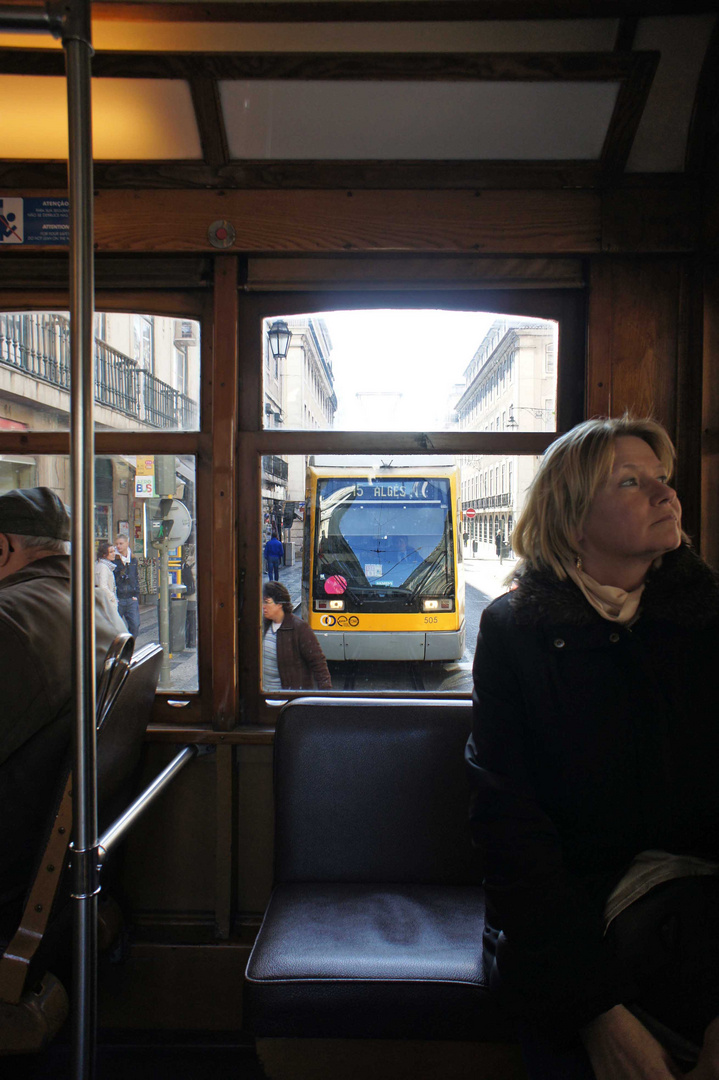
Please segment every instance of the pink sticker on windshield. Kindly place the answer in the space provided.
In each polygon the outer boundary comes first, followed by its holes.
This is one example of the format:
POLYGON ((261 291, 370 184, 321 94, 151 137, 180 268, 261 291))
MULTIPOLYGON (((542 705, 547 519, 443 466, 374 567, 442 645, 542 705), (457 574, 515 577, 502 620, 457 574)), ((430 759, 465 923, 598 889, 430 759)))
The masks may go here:
POLYGON ((338 575, 332 575, 324 582, 324 589, 326 594, 335 595, 343 594, 347 588, 347 583, 345 577, 338 575))

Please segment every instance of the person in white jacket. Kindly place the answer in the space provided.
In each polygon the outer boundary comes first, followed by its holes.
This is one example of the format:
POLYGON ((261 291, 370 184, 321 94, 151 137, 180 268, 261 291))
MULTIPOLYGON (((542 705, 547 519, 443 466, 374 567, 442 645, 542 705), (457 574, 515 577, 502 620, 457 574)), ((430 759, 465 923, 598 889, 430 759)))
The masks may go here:
POLYGON ((106 541, 101 541, 98 546, 95 568, 95 584, 107 598, 113 611, 118 611, 118 606, 114 568, 115 550, 112 544, 106 541))

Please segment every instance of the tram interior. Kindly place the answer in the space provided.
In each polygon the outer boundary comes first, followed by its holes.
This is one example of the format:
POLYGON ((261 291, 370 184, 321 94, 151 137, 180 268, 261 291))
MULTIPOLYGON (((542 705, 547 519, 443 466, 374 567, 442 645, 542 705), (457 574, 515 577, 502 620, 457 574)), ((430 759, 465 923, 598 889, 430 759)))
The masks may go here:
MULTIPOLYGON (((97 539, 126 533, 145 573, 142 644, 160 627, 156 575, 170 575, 169 613, 182 611, 171 663, 162 670, 137 781, 146 783, 186 744, 210 748, 187 766, 126 840, 113 877, 125 929, 99 965, 99 1076, 258 1077, 453 1076, 523 1077, 505 1031, 495 1042, 393 1038, 256 1037, 243 1007, 245 968, 272 891, 274 870, 273 741, 279 708, 299 693, 265 694, 261 687, 260 613, 264 544, 275 526, 296 559, 280 573, 300 585, 304 470, 313 456, 438 454, 471 462, 487 458, 490 488, 463 488, 465 563, 475 538, 489 559, 505 548, 512 505, 504 491, 559 433, 588 416, 651 413, 665 425, 677 447, 685 528, 709 563, 719 567, 719 30, 716 0, 620 0, 588 6, 578 0, 325 0, 207 0, 98 0, 92 4, 94 185, 96 368, 104 372, 95 402, 97 539), (378 345, 361 314, 390 309, 410 322, 428 309, 487 317, 460 370, 469 405, 484 333, 489 356, 502 335, 547 333, 542 355, 557 389, 530 400, 508 395, 502 423, 400 424, 396 397, 367 386, 365 424, 334 425, 328 313, 346 313, 368 365, 378 345), (162 563, 143 500, 148 493, 189 506, 190 530, 162 563), (265 328, 288 325, 297 355, 274 361, 265 328), (313 386, 298 420, 287 375, 313 386), (194 598, 194 633, 187 630, 184 592, 194 598), (163 487, 160 461, 175 461, 163 487)), ((68 308, 66 124, 63 49, 53 38, 0 31, 0 487, 47 483, 64 494, 70 445, 60 349, 68 308)), ((348 679, 343 701, 467 702, 470 687, 455 674, 445 683, 378 684, 371 695, 348 679)), ((43 1051, 0 1060, 3 1076, 70 1076, 67 1024, 43 1051)), ((452 364, 438 348, 428 387, 452 364)))

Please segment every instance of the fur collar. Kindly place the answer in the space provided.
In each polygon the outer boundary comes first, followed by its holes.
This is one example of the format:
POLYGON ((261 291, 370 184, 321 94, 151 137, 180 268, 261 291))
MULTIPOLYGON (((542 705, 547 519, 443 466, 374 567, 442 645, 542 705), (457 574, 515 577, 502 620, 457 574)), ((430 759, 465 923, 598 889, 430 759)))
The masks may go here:
MULTIPOLYGON (((684 543, 679 549, 664 556, 660 567, 648 575, 640 609, 640 617, 673 621, 681 625, 696 628, 707 627, 719 621, 719 575, 684 543)), ((524 625, 564 625, 589 626, 602 618, 587 602, 572 580, 558 581, 553 572, 527 568, 517 579, 517 586, 510 594, 509 601, 517 623, 524 625)))

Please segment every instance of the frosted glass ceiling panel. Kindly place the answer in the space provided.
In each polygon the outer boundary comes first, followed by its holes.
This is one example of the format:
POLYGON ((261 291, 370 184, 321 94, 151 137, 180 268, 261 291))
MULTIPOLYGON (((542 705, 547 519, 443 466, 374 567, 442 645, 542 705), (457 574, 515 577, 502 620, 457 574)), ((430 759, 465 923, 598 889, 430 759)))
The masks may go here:
MULTIPOLYGON (((93 143, 94 155, 97 160, 176 160, 201 158, 201 147, 188 83, 178 80, 104 78, 92 80, 93 143)), ((10 159, 66 159, 68 151, 66 79, 58 77, 0 75, 0 102, 12 104, 3 113, 3 157, 10 159)))
POLYGON ((255 80, 221 82, 220 89, 231 157, 237 159, 318 160, 430 160, 453 159, 476 160, 597 160, 600 155, 620 84, 601 82, 394 82, 255 80))

